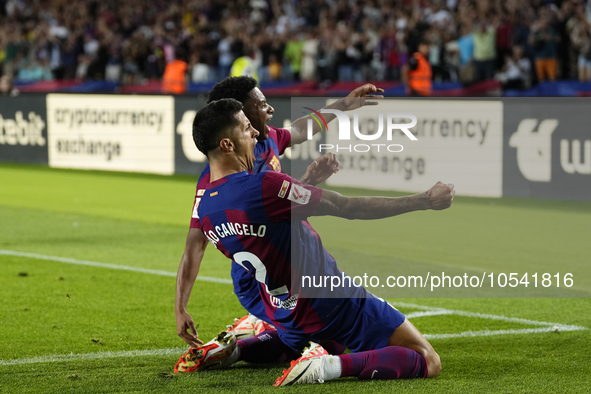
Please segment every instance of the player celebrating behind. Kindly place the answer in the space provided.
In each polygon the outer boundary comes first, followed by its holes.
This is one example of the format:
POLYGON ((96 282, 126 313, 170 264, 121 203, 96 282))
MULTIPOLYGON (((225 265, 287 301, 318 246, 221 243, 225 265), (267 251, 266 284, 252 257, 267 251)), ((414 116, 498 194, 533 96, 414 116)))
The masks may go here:
MULTIPOLYGON (((278 338, 269 338, 270 343, 284 343, 294 349, 302 349, 308 341, 334 340, 346 346, 355 353, 331 357, 315 343, 277 380, 276 385, 322 382, 343 376, 357 376, 361 379, 389 379, 438 376, 441 368, 439 356, 415 327, 398 311, 363 288, 349 284, 337 289, 337 298, 302 298, 304 294, 298 283, 298 274, 341 276, 335 261, 323 247, 319 236, 304 219, 310 216, 332 215, 352 219, 375 219, 389 217, 416 210, 449 208, 455 193, 453 186, 439 183, 425 193, 399 198, 371 197, 348 198, 334 192, 303 185, 289 176, 272 172, 249 174, 256 162, 253 152, 258 134, 242 111, 242 105, 234 100, 218 100, 199 111, 193 125, 194 138, 198 148, 207 156, 211 167, 211 182, 204 191, 197 209, 202 231, 216 248, 249 271, 259 283, 259 290, 268 316, 277 329, 278 338)), ((242 341, 237 348, 231 337, 223 345, 223 366, 247 357, 249 352, 260 351, 260 343, 252 347, 242 341)))
MULTIPOLYGON (((214 86, 209 96, 209 101, 232 97, 244 105, 244 112, 254 128, 260 132, 254 152, 255 160, 251 172, 256 173, 269 171, 282 172, 282 167, 279 158, 288 147, 304 142, 307 138, 307 121, 309 117, 303 117, 293 122, 290 130, 272 127, 266 124, 273 118, 274 109, 266 100, 253 78, 243 76, 227 78, 214 86)), ((200 229, 200 224, 196 209, 194 209, 185 249, 178 271, 175 308, 178 335, 190 345, 194 347, 203 343, 197 336, 193 320, 186 310, 188 300, 208 242, 200 229)), ((245 316, 228 329, 243 337, 252 336, 268 327, 264 320, 268 321, 256 282, 246 270, 237 264, 232 264, 232 276, 235 292, 244 308, 254 316, 245 316)), ((340 99, 327 107, 344 111, 355 109, 362 105, 372 105, 377 103, 371 100, 382 96, 368 96, 369 94, 382 93, 383 89, 378 88, 371 84, 365 84, 352 91, 347 98, 340 99)), ((338 170, 339 163, 334 154, 330 153, 322 156, 313 162, 301 179, 302 183, 315 185, 322 182, 338 170)), ((208 165, 201 175, 197 186, 194 207, 198 205, 202 193, 211 179, 208 165)), ((334 118, 334 114, 326 114, 325 118, 328 123, 334 118)), ((320 131, 320 126, 314 123, 313 134, 320 131)), ((266 359, 266 362, 274 360, 266 359)))

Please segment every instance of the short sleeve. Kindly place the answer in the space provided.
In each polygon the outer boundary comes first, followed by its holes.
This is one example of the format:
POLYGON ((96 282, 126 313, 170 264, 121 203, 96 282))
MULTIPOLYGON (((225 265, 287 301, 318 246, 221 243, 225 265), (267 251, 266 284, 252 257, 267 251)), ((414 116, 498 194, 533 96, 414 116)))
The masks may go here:
POLYGON ((190 228, 196 228, 201 229, 201 225, 200 220, 198 213, 198 207, 199 205, 204 192, 205 192, 205 188, 201 189, 197 188, 196 194, 193 206, 191 220, 190 224, 190 228))
POLYGON ((190 228, 196 228, 201 229, 201 225, 200 220, 198 213, 198 207, 202 197, 205 191, 206 187, 210 180, 210 176, 209 165, 204 170, 201 175, 196 188, 196 193, 192 210, 190 225, 190 228))
POLYGON ((263 205, 266 213, 272 221, 288 221, 292 219, 304 220, 311 216, 316 208, 319 204, 322 196, 322 189, 308 185, 305 186, 298 181, 285 174, 277 173, 268 171, 264 173, 261 186, 262 192, 263 205))
POLYGON ((285 151, 291 144, 291 134, 289 130, 281 128, 270 127, 269 137, 274 139, 278 147, 279 151, 279 155, 282 155, 285 151))

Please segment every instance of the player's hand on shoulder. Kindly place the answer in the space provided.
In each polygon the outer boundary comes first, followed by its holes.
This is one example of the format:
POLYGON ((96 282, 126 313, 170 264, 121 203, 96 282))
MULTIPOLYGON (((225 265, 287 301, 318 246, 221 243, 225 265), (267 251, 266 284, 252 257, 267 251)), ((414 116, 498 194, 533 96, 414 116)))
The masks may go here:
POLYGON ((433 187, 426 192, 427 198, 427 208, 435 210, 441 210, 449 208, 452 204, 455 193, 455 188, 453 184, 445 184, 441 182, 437 182, 433 187))
POLYGON ((188 313, 184 312, 176 312, 177 331, 177 335, 180 337, 188 344, 192 347, 196 347, 204 343, 199 339, 194 322, 192 318, 188 313))

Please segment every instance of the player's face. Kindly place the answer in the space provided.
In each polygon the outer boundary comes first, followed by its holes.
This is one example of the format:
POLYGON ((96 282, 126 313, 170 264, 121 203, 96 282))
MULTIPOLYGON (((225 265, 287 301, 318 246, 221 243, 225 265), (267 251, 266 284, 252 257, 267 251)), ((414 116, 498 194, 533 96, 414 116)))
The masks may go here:
POLYGON ((265 97, 259 88, 256 87, 250 91, 249 96, 244 105, 243 111, 250 121, 255 129, 261 131, 258 140, 267 140, 270 128, 265 124, 273 118, 274 108, 268 104, 265 97))
POLYGON ((252 125, 250 121, 241 110, 236 116, 239 122, 238 126, 234 130, 233 136, 235 148, 235 152, 239 160, 244 164, 248 171, 253 169, 255 160, 254 151, 259 133, 252 125))

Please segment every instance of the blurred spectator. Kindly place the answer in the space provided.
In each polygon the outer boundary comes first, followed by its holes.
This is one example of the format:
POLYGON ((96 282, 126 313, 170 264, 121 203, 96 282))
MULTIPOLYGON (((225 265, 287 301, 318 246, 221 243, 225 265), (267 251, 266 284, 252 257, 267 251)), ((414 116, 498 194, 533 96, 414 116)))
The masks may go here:
POLYGON ((496 47, 496 36, 495 29, 484 21, 481 21, 474 33, 474 54, 473 56, 474 62, 475 82, 492 79, 495 73, 496 47))
POLYGON ((120 82, 122 74, 122 68, 121 59, 116 51, 112 50, 110 54, 110 58, 107 63, 105 67, 105 80, 112 82, 120 82))
POLYGON ((397 34, 397 30, 393 27, 388 28, 383 30, 375 51, 378 56, 378 58, 381 62, 380 79, 391 80, 396 80, 400 79, 401 63, 399 53, 399 47, 397 34))
POLYGON ((533 48, 534 52, 536 72, 538 81, 541 82, 548 80, 555 81, 556 79, 558 65, 557 60, 557 46, 559 38, 555 30, 550 24, 547 16, 543 16, 539 21, 532 26, 532 31, 530 35, 530 44, 533 48))
POLYGON ((17 78, 22 81, 31 82, 36 82, 44 80, 52 80, 53 76, 50 70, 48 60, 46 59, 40 62, 34 60, 27 62, 26 66, 19 68, 18 76, 17 78))
POLYGON ((230 76, 234 77, 239 76, 248 76, 253 78, 259 82, 258 71, 258 66, 255 57, 254 51, 251 47, 247 46, 246 48, 242 45, 240 50, 244 55, 237 58, 233 63, 230 72, 230 76))
POLYGON ((445 29, 451 26, 453 22, 453 17, 450 12, 443 8, 443 0, 431 0, 430 5, 426 8, 425 13, 427 15, 426 20, 430 25, 435 25, 439 28, 445 29))
POLYGON ((219 74, 218 79, 222 79, 228 76, 230 72, 234 58, 232 54, 231 47, 233 40, 231 36, 227 35, 219 42, 217 49, 219 53, 219 74))
POLYGON ((63 79, 73 79, 75 76, 76 70, 78 63, 78 55, 82 52, 78 41, 76 35, 71 35, 66 39, 66 43, 63 50, 61 54, 61 63, 63 71, 63 79))
POLYGON ((452 38, 452 34, 447 30, 443 32, 443 72, 444 80, 456 82, 459 78, 458 75, 460 67, 461 60, 460 59, 460 49, 459 45, 458 40, 452 38))
POLYGON ((78 78, 132 84, 161 79, 167 64, 175 60, 175 48, 183 48, 191 61, 190 75, 193 81, 215 81, 227 76, 235 60, 246 55, 238 48, 242 43, 253 50, 252 59, 256 60, 262 80, 316 80, 323 86, 339 80, 397 80, 422 41, 427 40, 430 46, 429 57, 435 79, 458 81, 465 83, 491 78, 497 73, 507 69, 506 58, 514 44, 522 47, 524 56, 535 60, 540 80, 577 77, 585 81, 591 78, 591 58, 589 46, 591 1, 577 0, 496 1, 474 0, 306 0, 290 1, 268 0, 238 0, 218 1, 177 0, 173 2, 137 0, 113 1, 76 1, 50 0, 7 2, 0 16, 0 73, 38 79, 39 73, 48 68, 56 80, 78 78))
POLYGON ((184 61, 185 55, 183 50, 177 49, 175 52, 175 59, 167 63, 163 76, 162 87, 162 93, 167 94, 181 94, 185 92, 187 83, 187 79, 186 75, 188 67, 188 64, 184 61))
POLYGON ((519 46, 513 46, 512 55, 505 55, 505 60, 503 68, 503 72, 498 75, 498 79, 503 83, 503 89, 513 89, 522 90, 529 87, 531 79, 531 61, 523 56, 523 49, 519 46))
POLYGON ((258 47, 260 54, 260 61, 258 73, 261 82, 267 82, 271 80, 270 71, 270 59, 272 52, 272 41, 270 35, 265 31, 258 37, 258 47))
POLYGON ((474 50, 474 36, 470 24, 463 24, 461 28, 461 35, 458 40, 458 46, 460 58, 459 78, 462 83, 468 84, 475 80, 473 58, 474 50))
POLYGON ((303 50, 304 46, 304 42, 301 32, 295 38, 290 40, 287 44, 285 48, 285 59, 289 61, 290 68, 292 75, 293 80, 298 81, 300 80, 300 75, 302 66, 303 50))
POLYGON ((190 64, 189 66, 191 70, 191 82, 198 83, 207 82, 209 78, 209 67, 205 64, 200 61, 200 57, 198 53, 193 53, 191 56, 190 64))
POLYGON ((0 77, 0 95, 5 96, 9 96, 13 97, 18 95, 19 91, 14 87, 13 79, 9 76, 7 75, 3 75, 5 76, 0 77))
POLYGON ((281 63, 277 61, 276 56, 275 54, 270 54, 269 59, 269 72, 270 78, 273 82, 279 79, 281 74, 281 63))
POLYGON ((440 83, 443 79, 443 66, 442 62, 443 54, 443 44, 441 35, 441 31, 434 24, 426 34, 426 39, 429 44, 428 57, 428 63, 430 64, 432 72, 432 79, 440 83))
POLYGON ((500 21, 496 27, 496 53, 497 59, 496 68, 500 68, 504 65, 506 57, 511 55, 512 51, 512 39, 511 41, 513 27, 511 22, 509 18, 503 13, 500 17, 500 21))
POLYGON ((318 45, 319 43, 312 31, 308 31, 302 48, 302 55, 301 78, 304 81, 316 80, 316 69, 317 61, 316 57, 318 52, 318 45))
POLYGON ((92 62, 92 61, 89 55, 85 54, 80 54, 78 60, 78 65, 76 71, 75 78, 84 80, 88 79, 88 74, 89 68, 92 62))
POLYGON ((591 26, 586 19, 584 11, 580 6, 568 21, 566 25, 566 29, 569 34, 570 41, 572 45, 573 56, 576 60, 579 81, 584 82, 591 81, 591 38, 590 34, 591 30, 591 26))
POLYGON ((558 50, 559 65, 560 69, 558 73, 562 79, 571 79, 576 78, 577 62, 573 44, 570 40, 570 33, 568 27, 568 23, 576 13, 574 5, 571 1, 563 1, 559 11, 556 12, 556 25, 560 38, 561 45, 559 45, 558 50))
POLYGON ((430 46, 429 42, 424 41, 419 44, 418 49, 409 60, 407 87, 408 92, 413 96, 431 96, 432 92, 432 72, 431 67, 428 61, 430 46))

